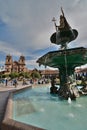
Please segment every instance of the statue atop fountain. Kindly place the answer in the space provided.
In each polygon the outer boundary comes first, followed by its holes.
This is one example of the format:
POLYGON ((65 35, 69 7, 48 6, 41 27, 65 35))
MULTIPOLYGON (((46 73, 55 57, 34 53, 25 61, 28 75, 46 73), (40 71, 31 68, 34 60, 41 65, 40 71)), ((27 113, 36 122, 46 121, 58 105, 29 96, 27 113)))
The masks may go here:
POLYGON ((66 19, 62 8, 61 9, 62 15, 60 15, 60 25, 58 26, 56 25, 56 21, 54 16, 52 20, 53 21, 56 29, 56 32, 52 34, 51 39, 50 37, 51 43, 53 43, 59 45, 61 45, 61 49, 66 49, 67 48, 67 44, 72 41, 76 39, 78 35, 78 31, 76 29, 72 29, 70 25, 69 24, 66 19))
POLYGON ((57 32, 57 30, 61 30, 60 31, 70 30, 70 28, 71 28, 66 19, 64 15, 64 13, 62 7, 61 8, 62 15, 60 15, 60 24, 61 25, 57 26, 55 21, 56 21, 54 16, 52 21, 54 21, 55 27, 57 32))
POLYGON ((50 91, 52 93, 56 93, 61 97, 65 99, 68 99, 70 97, 72 99, 76 99, 76 97, 79 97, 79 92, 74 81, 70 80, 72 79, 71 76, 74 75, 75 67, 82 65, 86 63, 87 63, 87 49, 83 47, 74 48, 68 49, 68 47, 67 47, 70 42, 76 39, 78 35, 78 31, 76 29, 72 29, 70 25, 68 23, 66 19, 62 7, 61 9, 62 15, 60 15, 60 25, 58 26, 56 25, 56 21, 54 17, 52 21, 53 21, 55 26, 56 32, 53 33, 50 38, 51 43, 53 43, 61 46, 60 50, 56 51, 49 52, 43 56, 38 59, 37 62, 40 66, 41 64, 43 65, 52 67, 57 68, 59 69, 60 85, 59 89, 56 88, 54 84, 54 79, 52 79, 50 91))

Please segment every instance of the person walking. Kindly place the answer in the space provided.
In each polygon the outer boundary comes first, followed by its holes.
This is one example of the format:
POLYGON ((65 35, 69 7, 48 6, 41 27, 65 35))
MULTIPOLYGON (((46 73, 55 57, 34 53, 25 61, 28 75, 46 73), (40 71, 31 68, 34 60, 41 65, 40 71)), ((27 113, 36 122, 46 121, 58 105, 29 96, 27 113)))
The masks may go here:
POLYGON ((6 77, 5 82, 5 86, 9 85, 8 84, 8 79, 6 77))
POLYGON ((18 80, 14 79, 14 83, 13 83, 16 89, 17 85, 17 81, 18 80))

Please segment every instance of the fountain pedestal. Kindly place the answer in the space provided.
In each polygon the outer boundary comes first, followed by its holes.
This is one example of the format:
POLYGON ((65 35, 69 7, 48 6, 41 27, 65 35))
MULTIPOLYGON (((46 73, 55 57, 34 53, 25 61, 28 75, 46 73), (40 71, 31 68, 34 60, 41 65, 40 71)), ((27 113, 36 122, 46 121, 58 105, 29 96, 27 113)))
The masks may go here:
POLYGON ((79 96, 79 93, 77 89, 76 90, 76 85, 70 84, 70 76, 74 74, 74 71, 75 67, 82 65, 86 63, 87 63, 87 49, 82 47, 77 48, 67 49, 67 44, 72 41, 76 39, 78 35, 78 31, 76 29, 72 29, 68 23, 64 15, 62 8, 61 9, 62 15, 60 15, 60 26, 57 26, 55 22, 56 21, 54 17, 53 19, 56 30, 56 32, 52 34, 50 39, 52 43, 59 45, 61 45, 61 50, 57 51, 49 52, 37 60, 37 63, 39 63, 39 65, 50 66, 50 67, 59 68, 60 85, 58 92, 54 84, 52 83, 51 89, 51 93, 58 93, 59 95, 60 96, 66 99, 69 97, 72 99, 74 99, 79 96))
POLYGON ((70 88, 71 90, 69 83, 68 85, 69 77, 70 76, 74 74, 74 71, 75 67, 82 65, 86 63, 87 63, 87 49, 82 47, 78 47, 80 48, 75 48, 63 50, 49 52, 41 57, 37 60, 37 63, 39 63, 39 65, 50 66, 50 67, 59 68, 60 85, 60 87, 58 91, 58 94, 66 99, 66 97, 67 99, 70 94, 72 99, 73 98, 75 97, 73 96, 77 97, 78 95, 78 93, 75 87, 75 90, 73 86, 73 92, 71 95, 70 88), (73 94, 74 92, 74 96, 73 94))

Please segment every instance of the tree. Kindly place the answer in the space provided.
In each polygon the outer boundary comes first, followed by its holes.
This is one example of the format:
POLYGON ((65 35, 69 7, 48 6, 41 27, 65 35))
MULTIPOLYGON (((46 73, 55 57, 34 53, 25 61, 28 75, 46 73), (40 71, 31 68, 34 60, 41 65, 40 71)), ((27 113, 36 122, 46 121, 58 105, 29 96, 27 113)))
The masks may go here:
POLYGON ((39 72, 35 70, 31 73, 31 77, 34 78, 41 78, 41 76, 39 72))
POLYGON ((19 77, 30 78, 30 76, 29 72, 20 72, 19 75, 19 77))
POLYGON ((8 75, 12 78, 11 79, 19 77, 19 74, 17 72, 13 72, 10 74, 8 75))

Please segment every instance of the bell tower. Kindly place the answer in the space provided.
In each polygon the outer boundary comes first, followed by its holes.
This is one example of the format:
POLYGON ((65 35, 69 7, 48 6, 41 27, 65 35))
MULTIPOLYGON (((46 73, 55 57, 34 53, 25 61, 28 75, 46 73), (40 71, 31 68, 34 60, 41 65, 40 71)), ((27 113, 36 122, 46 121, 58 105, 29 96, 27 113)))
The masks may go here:
POLYGON ((12 68, 13 60, 12 61, 12 56, 11 55, 7 55, 6 58, 5 64, 5 68, 7 72, 11 72, 12 68))
POLYGON ((25 57, 24 56, 20 56, 19 61, 19 62, 21 65, 25 65, 25 57))
POLYGON ((19 70, 20 72, 24 72, 25 70, 25 57, 24 56, 20 56, 19 61, 19 70))

